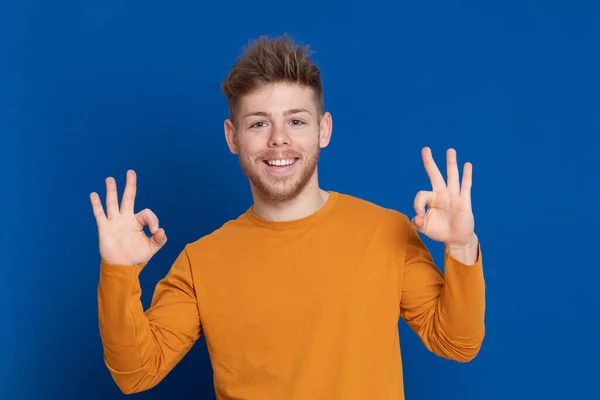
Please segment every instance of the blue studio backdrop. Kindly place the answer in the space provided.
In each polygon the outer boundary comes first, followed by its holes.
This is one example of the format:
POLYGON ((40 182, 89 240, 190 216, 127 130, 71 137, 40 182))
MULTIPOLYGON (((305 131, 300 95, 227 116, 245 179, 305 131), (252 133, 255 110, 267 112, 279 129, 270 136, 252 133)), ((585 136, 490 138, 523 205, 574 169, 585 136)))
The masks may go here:
MULTIPOLYGON (((333 113, 333 136, 319 163, 322 187, 351 194, 412 215, 414 194, 430 186, 420 158, 421 147, 429 145, 444 172, 446 148, 456 147, 460 163, 474 163, 473 203, 487 282, 487 335, 479 356, 472 363, 460 364, 431 355, 404 322, 400 322, 407 399, 579 399, 599 396, 594 383, 598 369, 600 329, 598 247, 599 203, 597 171, 599 127, 600 15, 598 2, 518 1, 493 2, 461 1, 244 2, 74 1, 4 0, 0 5, 1 264, 0 399, 124 399, 104 366, 97 317, 98 248, 96 227, 89 201, 89 192, 98 191, 104 200, 104 178, 115 176, 121 192, 127 168, 138 171, 137 211, 148 207, 156 212, 170 240, 141 274, 144 305, 149 305, 154 288, 185 244, 209 233, 246 210, 252 200, 246 179, 224 141, 223 122, 229 113, 219 85, 247 42, 263 34, 273 36, 288 33, 300 42, 310 44, 323 75, 326 109, 333 113)), ((210 361, 203 338, 158 387, 133 397, 143 399, 214 399, 210 361)), ((426 240, 437 262, 442 263, 442 245, 426 240)))

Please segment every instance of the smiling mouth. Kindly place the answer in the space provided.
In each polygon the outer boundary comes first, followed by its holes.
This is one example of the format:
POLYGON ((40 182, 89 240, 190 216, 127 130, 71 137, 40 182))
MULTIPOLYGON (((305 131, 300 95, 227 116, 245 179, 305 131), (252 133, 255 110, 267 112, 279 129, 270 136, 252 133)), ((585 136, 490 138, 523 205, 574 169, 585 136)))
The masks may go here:
POLYGON ((267 160, 263 160, 264 163, 271 167, 278 168, 284 167, 288 167, 294 164, 298 159, 299 158, 289 158, 285 159, 279 159, 267 160))

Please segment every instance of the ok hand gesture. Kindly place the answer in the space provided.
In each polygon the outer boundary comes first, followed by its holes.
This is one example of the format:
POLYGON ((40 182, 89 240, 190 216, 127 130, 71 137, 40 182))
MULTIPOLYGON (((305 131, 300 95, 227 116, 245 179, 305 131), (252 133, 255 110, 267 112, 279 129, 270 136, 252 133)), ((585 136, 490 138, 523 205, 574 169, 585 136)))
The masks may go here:
POLYGON ((106 202, 107 214, 105 215, 99 196, 94 192, 90 194, 90 198, 98 229, 100 254, 102 259, 108 263, 130 266, 147 263, 156 252, 166 243, 167 239, 164 229, 160 228, 157 216, 151 210, 146 209, 134 215, 134 207, 136 192, 136 173, 131 169, 127 173, 126 185, 120 209, 118 203, 117 190, 114 178, 110 177, 106 179, 106 202), (152 236, 148 237, 142 229, 148 224, 152 236))
POLYGON ((447 162, 447 185, 433 158, 430 148, 426 147, 422 151, 422 157, 425 168, 432 185, 432 191, 419 191, 415 198, 414 205, 416 215, 412 220, 412 224, 417 230, 433 240, 444 243, 448 246, 465 246, 473 242, 474 234, 474 218, 471 205, 472 166, 469 162, 464 164, 462 183, 459 183, 459 174, 455 149, 449 149, 446 154, 447 162))

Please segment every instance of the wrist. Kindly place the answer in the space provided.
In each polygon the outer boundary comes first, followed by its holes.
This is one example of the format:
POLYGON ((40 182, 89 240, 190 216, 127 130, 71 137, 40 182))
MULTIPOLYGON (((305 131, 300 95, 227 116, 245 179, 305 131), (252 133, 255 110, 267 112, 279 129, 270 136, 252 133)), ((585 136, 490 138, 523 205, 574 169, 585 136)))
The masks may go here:
POLYGON ((478 259, 479 254, 478 253, 479 244, 478 239, 474 232, 469 239, 463 244, 451 244, 445 243, 445 247, 447 252, 453 257, 459 261, 467 265, 475 264, 478 259))

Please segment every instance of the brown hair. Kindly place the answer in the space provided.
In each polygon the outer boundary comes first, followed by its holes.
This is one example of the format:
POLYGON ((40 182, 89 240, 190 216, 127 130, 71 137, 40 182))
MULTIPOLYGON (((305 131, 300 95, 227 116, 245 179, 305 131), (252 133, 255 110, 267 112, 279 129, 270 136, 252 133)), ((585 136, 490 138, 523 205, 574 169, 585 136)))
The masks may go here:
POLYGON ((242 55, 234 64, 222 85, 222 91, 227 98, 231 119, 236 124, 235 119, 241 97, 248 94, 266 84, 283 82, 302 85, 313 89, 317 106, 318 120, 322 116, 324 109, 323 90, 320 73, 318 68, 310 57, 311 51, 309 46, 296 43, 288 34, 270 39, 265 35, 249 43, 242 55))

